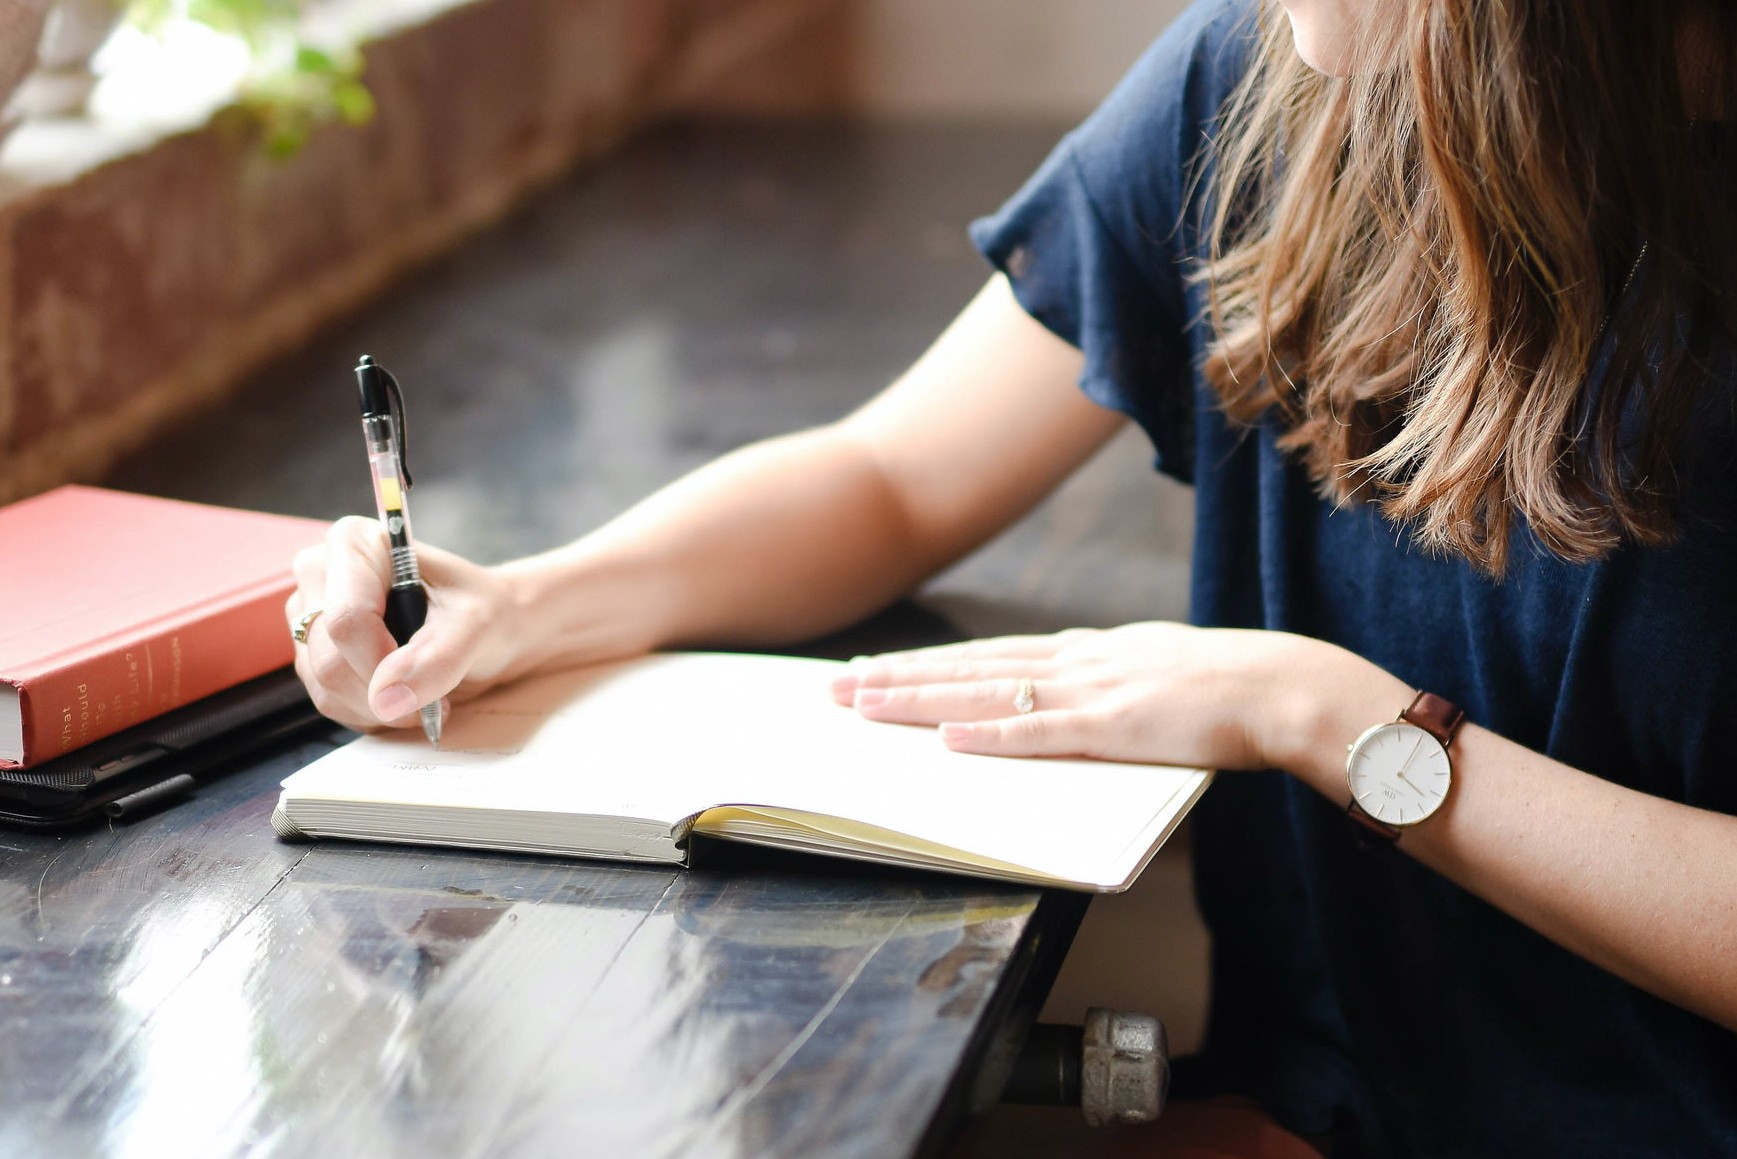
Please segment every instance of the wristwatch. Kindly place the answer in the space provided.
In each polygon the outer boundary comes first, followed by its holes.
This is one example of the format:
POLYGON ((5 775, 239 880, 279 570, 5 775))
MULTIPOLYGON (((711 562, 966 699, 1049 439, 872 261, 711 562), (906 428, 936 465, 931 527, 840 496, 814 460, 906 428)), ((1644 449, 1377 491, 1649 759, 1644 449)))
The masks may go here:
POLYGON ((1445 801, 1451 784, 1452 766, 1449 748, 1464 716, 1463 711, 1444 698, 1420 691, 1396 720, 1373 725, 1348 746, 1347 777, 1351 796, 1346 814, 1367 832, 1389 843, 1397 839, 1402 828, 1419 823, 1435 813, 1445 801))

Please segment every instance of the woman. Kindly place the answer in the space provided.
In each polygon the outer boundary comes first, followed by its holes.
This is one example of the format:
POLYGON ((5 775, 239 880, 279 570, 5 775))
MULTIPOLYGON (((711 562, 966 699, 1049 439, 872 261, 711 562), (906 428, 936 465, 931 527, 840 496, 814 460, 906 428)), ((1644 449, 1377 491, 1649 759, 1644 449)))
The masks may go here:
POLYGON ((434 607, 426 629, 397 652, 378 618, 389 568, 374 524, 343 521, 324 551, 301 558, 291 618, 322 608, 298 665, 321 709, 354 727, 409 726, 418 705, 544 667, 691 644, 777 645, 839 628, 890 601, 1016 520, 1132 418, 1152 436, 1159 467, 1197 487, 1194 621, 964 644, 859 662, 834 690, 871 719, 935 724, 955 749, 996 754, 1073 754, 1252 771, 1223 776, 1196 812, 1197 882, 1214 943, 1212 1021, 1188 1089, 1251 1099, 1282 1126, 1339 1155, 1737 1154, 1737 550, 1733 402, 1732 61, 1737 22, 1721 3, 1518 0, 1298 0, 1259 14, 1248 0, 1208 0, 1181 19, 1106 103, 973 238, 1000 271, 916 365, 880 397, 839 423, 728 455, 567 548, 492 569, 426 550, 434 607), (1402 712, 1418 725, 1383 759, 1379 733, 1353 753, 1357 802, 1347 781, 1346 746, 1402 712))

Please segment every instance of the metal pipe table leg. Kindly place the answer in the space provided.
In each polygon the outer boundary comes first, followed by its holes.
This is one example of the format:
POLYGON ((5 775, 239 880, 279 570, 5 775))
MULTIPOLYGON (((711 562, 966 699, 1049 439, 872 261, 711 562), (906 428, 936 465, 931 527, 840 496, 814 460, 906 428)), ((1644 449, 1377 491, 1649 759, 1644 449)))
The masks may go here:
POLYGON ((1093 1007, 1089 1009, 1083 1026, 1040 1024, 1034 1027, 1014 1066, 1002 1101, 1036 1105, 1079 1105, 1089 1125, 1152 1122, 1162 1111, 1170 1077, 1167 1037, 1162 1022, 1148 1015, 1093 1007))

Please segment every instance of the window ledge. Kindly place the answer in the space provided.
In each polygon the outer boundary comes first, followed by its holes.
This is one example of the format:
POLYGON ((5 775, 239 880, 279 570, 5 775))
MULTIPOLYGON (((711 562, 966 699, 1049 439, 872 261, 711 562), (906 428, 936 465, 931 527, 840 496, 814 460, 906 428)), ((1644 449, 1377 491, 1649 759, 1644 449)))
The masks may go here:
POLYGON ((377 114, 368 126, 325 125, 287 162, 267 158, 246 119, 228 108, 202 108, 157 121, 72 120, 21 125, 0 155, 0 503, 73 479, 98 479, 109 463, 167 423, 223 394, 250 370, 365 302, 396 278, 496 219, 529 193, 749 68, 763 76, 835 15, 839 3, 802 0, 393 0, 371 10, 380 33, 364 46, 377 114))

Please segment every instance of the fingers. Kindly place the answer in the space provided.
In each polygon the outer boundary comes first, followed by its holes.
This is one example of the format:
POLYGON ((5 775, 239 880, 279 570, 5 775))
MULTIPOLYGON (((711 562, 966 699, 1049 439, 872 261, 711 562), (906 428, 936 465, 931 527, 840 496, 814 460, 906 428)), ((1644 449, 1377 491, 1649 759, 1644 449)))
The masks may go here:
POLYGON ((379 614, 385 606, 386 593, 391 583, 391 562, 384 530, 376 520, 350 515, 337 521, 328 532, 323 562, 326 611, 354 607, 379 614))
POLYGON ((954 751, 995 756, 1070 757, 1101 757, 1107 755, 1103 743, 1104 724, 1089 712, 1063 710, 1036 712, 980 721, 955 721, 942 724, 939 729, 943 742, 954 751))
MULTIPOLYGON (((383 727, 391 729, 421 729, 420 715, 422 704, 413 704, 408 710, 385 719, 372 719, 358 731, 375 731, 383 727)), ((443 697, 429 703, 437 703, 440 709, 443 726, 450 718, 451 703, 449 699, 443 697)))
POLYGON ((832 693, 837 703, 851 705, 859 688, 925 683, 955 683, 1008 676, 1034 678, 1053 669, 1048 661, 1094 632, 1090 629, 1076 629, 1049 635, 999 637, 911 650, 871 657, 858 657, 832 682, 832 693))
POLYGON ((893 686, 864 686, 857 689, 852 705, 864 716, 875 720, 899 723, 937 725, 946 722, 979 721, 1031 712, 1038 705, 1051 709, 1073 706, 1073 693, 1066 685, 1034 679, 1023 673, 959 681, 921 683, 893 686), (1032 702, 1022 710, 1021 692, 1030 693, 1032 702))
POLYGON ((378 712, 403 703, 403 689, 408 688, 428 702, 451 693, 463 681, 472 676, 481 638, 487 628, 489 616, 478 602, 478 588, 485 578, 477 565, 453 553, 427 545, 418 545, 416 550, 420 572, 430 592, 429 621, 407 643, 383 659, 370 682, 371 700, 378 712))
POLYGON ((408 714, 413 716, 420 706, 446 696, 464 679, 473 662, 477 631, 465 606, 444 603, 437 592, 427 624, 405 645, 382 658, 367 685, 367 700, 373 711, 383 719, 396 719, 408 714))
POLYGON ((403 645, 381 657, 367 682, 367 701, 371 710, 382 719, 413 722, 416 708, 456 694, 472 694, 499 677, 499 668, 479 670, 490 632, 499 633, 508 614, 508 600, 493 572, 449 552, 424 545, 417 548, 420 569, 429 589, 429 611, 425 624, 403 645))
POLYGON ((382 659, 397 647, 381 619, 390 582, 390 562, 383 534, 377 521, 348 516, 333 525, 320 558, 308 562, 321 570, 314 585, 322 589, 317 606, 323 612, 310 628, 306 650, 312 671, 319 683, 349 701, 365 688, 382 659))
POLYGON ((984 660, 909 658, 902 657, 898 663, 890 663, 883 659, 858 658, 832 682, 832 692, 837 703, 860 706, 859 695, 865 691, 907 688, 919 685, 962 685, 1002 679, 1015 681, 1051 671, 1043 660, 989 659, 984 660))
MULTIPOLYGON (((425 582, 432 588, 459 586, 477 565, 456 554, 424 543, 417 543, 415 551, 420 573, 425 582)), ((390 554, 384 557, 387 565, 387 572, 383 578, 390 584, 390 554)))
POLYGON ((370 701, 370 684, 383 660, 398 647, 381 620, 391 576, 389 554, 378 522, 352 515, 334 523, 323 545, 299 552, 293 564, 298 587, 286 608, 293 622, 316 609, 320 614, 308 627, 305 644, 297 649, 295 667, 321 713, 352 728, 375 729, 383 723, 398 724, 407 715, 414 724, 416 704, 408 712, 382 711, 370 701))
POLYGON ((1037 658, 1053 656, 1058 651, 1096 633, 1089 629, 1070 629, 1061 632, 1041 635, 1020 635, 984 638, 889 653, 876 659, 892 662, 910 660, 919 662, 1008 658, 1037 658))
POLYGON ((1083 755, 1095 738, 1081 723, 1087 715, 1079 711, 1082 688, 1077 681, 1062 679, 1055 657, 1062 643, 1059 636, 1001 638, 855 660, 833 684, 834 699, 853 707, 866 718, 880 722, 940 726, 942 738, 955 750, 990 755, 1083 755))
POLYGON ((1005 756, 1098 756, 1106 743, 1105 713, 1113 708, 1098 680, 1081 667, 1081 652, 1102 648, 1105 633, 1092 629, 1074 629, 1050 635, 999 637, 855 659, 832 683, 833 697, 872 721, 937 726, 945 743, 956 751, 1005 756))

